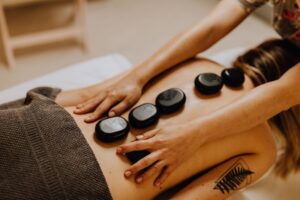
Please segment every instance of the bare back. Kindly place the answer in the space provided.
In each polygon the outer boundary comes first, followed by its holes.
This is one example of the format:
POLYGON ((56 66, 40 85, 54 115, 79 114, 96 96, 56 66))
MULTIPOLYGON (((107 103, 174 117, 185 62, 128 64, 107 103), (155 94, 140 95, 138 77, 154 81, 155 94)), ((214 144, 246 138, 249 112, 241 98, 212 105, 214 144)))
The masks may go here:
MULTIPOLYGON (((233 154, 244 153, 248 153, 253 145, 248 137, 231 137, 224 141, 216 142, 211 145, 207 145, 193 155, 193 159, 190 159, 177 168, 167 181, 161 188, 153 187, 153 178, 140 185, 136 184, 132 179, 128 180, 123 177, 124 170, 128 168, 130 164, 126 158, 116 154, 116 147, 121 144, 135 140, 134 136, 146 130, 131 130, 127 138, 124 140, 109 144, 105 144, 95 139, 94 132, 95 123, 89 124, 83 122, 85 115, 77 115, 73 114, 73 107, 65 108, 74 118, 92 149, 100 165, 114 199, 143 199, 151 199, 162 191, 178 183, 195 174, 230 158, 233 154), (214 151, 213 146, 221 147, 224 143, 232 147, 226 151, 221 149, 214 151), (233 146, 232 142, 238 140, 242 144, 237 147, 233 146)), ((231 89, 224 86, 220 94, 209 96, 204 96, 195 90, 194 85, 194 79, 199 73, 210 72, 220 74, 223 68, 219 65, 208 60, 194 60, 183 64, 161 75, 151 82, 146 88, 140 100, 135 106, 147 102, 154 103, 157 95, 164 90, 171 88, 181 88, 185 93, 187 98, 185 106, 182 110, 174 114, 162 116, 156 126, 149 129, 169 126, 172 124, 184 123, 199 117, 204 116, 217 110, 233 102, 244 95, 254 87, 250 79, 247 77, 242 89, 231 89)), ((258 126, 256 133, 259 134, 264 132, 269 133, 267 125, 258 126)), ((128 115, 129 111, 121 115, 128 119, 128 115)))

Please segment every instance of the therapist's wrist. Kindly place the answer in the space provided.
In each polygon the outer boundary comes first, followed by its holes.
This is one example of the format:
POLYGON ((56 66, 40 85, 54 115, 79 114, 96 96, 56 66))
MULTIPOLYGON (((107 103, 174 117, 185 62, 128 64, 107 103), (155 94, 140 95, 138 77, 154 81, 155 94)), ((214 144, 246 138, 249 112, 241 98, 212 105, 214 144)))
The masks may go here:
POLYGON ((200 147, 208 142, 208 137, 209 133, 208 124, 206 120, 204 119, 195 119, 197 120, 193 120, 186 124, 186 126, 189 131, 188 131, 189 133, 193 139, 198 145, 198 147, 200 147))
POLYGON ((149 81, 150 79, 151 81, 152 77, 151 73, 149 73, 145 70, 143 70, 143 66, 138 66, 140 67, 135 67, 128 75, 129 78, 134 81, 139 85, 142 87, 144 87, 149 81))
POLYGON ((139 87, 143 88, 147 82, 145 80, 144 76, 138 72, 134 70, 132 70, 126 75, 125 80, 128 83, 126 84, 131 83, 137 85, 139 87))

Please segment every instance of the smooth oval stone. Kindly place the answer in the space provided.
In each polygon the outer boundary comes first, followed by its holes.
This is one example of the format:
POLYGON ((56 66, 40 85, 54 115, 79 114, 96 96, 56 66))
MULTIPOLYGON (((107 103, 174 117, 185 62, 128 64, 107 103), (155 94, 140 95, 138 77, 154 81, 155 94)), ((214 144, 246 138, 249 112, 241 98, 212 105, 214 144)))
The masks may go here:
POLYGON ((100 121, 96 124, 95 129, 97 139, 98 139, 103 142, 113 142, 121 139, 125 137, 129 132, 130 128, 129 124, 126 119, 125 119, 122 117, 116 116, 118 117, 113 117, 104 119, 100 121))
POLYGON ((241 87, 243 84, 245 80, 245 78, 243 70, 239 68, 227 68, 229 69, 224 69, 221 74, 222 79, 225 84, 226 85, 230 87, 241 87))
POLYGON ((195 79, 195 86, 200 93, 208 95, 215 94, 219 92, 222 88, 223 86, 223 82, 221 77, 216 74, 212 73, 201 73, 203 74, 199 74, 195 79))
POLYGON ((156 105, 159 110, 161 114, 169 114, 177 111, 183 107, 186 101, 186 97, 184 92, 180 89, 176 88, 171 88, 159 94, 156 99, 156 105))
POLYGON ((129 121, 132 127, 137 128, 145 128, 149 126, 154 125, 159 119, 159 112, 156 106, 154 105, 149 103, 145 103, 135 108, 130 112, 129 117, 129 121))
POLYGON ((146 150, 142 150, 144 151, 135 151, 127 153, 126 152, 126 156, 131 163, 132 164, 136 163, 137 162, 141 159, 150 154, 150 152, 146 150))

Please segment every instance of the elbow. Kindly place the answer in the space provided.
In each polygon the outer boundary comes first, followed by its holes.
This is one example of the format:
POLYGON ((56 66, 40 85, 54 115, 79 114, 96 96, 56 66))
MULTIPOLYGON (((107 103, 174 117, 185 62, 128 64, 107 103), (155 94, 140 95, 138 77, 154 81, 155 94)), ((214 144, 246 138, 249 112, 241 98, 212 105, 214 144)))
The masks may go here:
POLYGON ((296 105, 300 104, 300 92, 298 88, 291 81, 287 81, 282 78, 275 81, 265 84, 265 87, 262 88, 265 93, 266 94, 270 94, 270 98, 273 102, 275 107, 277 107, 279 112, 284 111, 285 111, 296 105))
POLYGON ((284 110, 287 110, 294 106, 299 105, 300 103, 300 93, 299 86, 294 84, 292 81, 281 81, 279 80, 278 82, 277 93, 279 97, 284 104, 284 110))

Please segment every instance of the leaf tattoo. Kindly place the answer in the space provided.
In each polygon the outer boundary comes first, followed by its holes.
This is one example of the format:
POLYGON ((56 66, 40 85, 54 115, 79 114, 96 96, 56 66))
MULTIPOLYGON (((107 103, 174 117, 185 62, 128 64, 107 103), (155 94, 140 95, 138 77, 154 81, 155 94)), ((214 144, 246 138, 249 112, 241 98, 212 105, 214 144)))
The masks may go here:
POLYGON ((244 160, 240 159, 239 159, 216 181, 215 186, 213 189, 218 190, 220 190, 223 194, 228 193, 228 194, 232 191, 238 189, 241 184, 245 181, 247 186, 251 181, 251 175, 255 173, 248 169, 248 167, 244 160))

